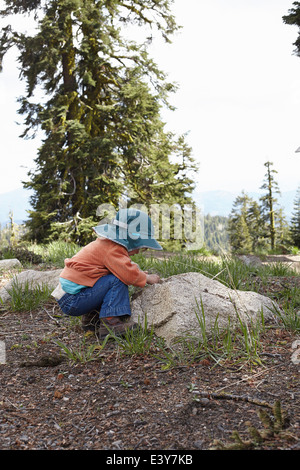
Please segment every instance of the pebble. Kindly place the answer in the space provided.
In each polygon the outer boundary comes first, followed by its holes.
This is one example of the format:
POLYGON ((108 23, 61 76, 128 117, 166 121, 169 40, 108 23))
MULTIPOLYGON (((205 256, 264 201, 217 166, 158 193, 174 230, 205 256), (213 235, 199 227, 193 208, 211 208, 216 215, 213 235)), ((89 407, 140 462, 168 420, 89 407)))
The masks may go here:
POLYGON ((118 440, 113 442, 112 443, 112 449, 121 450, 123 449, 123 444, 122 440, 118 440))
POLYGON ((194 447, 198 449, 202 449, 204 442, 205 441, 198 440, 193 443, 194 447))
POLYGON ((203 405, 208 405, 210 402, 211 401, 207 398, 201 398, 197 400, 198 402, 199 403, 203 405))
POLYGON ((296 365, 300 364, 300 340, 295 340, 292 345, 292 349, 295 349, 291 357, 291 362, 296 365))
POLYGON ((300 364, 300 350, 296 350, 292 355, 291 358, 291 362, 296 365, 300 364))

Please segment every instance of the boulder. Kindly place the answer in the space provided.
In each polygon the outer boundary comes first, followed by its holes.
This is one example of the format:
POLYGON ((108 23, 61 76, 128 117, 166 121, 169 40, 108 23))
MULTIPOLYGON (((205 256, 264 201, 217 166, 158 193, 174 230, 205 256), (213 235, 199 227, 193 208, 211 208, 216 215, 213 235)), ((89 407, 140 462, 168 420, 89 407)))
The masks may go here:
POLYGON ((0 271, 4 270, 8 270, 14 268, 22 267, 22 266, 21 262, 17 259, 2 259, 4 260, 0 260, 0 271))
POLYGON ((273 318, 273 302, 269 298, 254 292, 234 290, 229 288, 217 281, 209 278, 199 273, 192 272, 172 276, 164 280, 159 284, 148 286, 133 296, 131 304, 133 321, 140 321, 142 325, 146 314, 149 325, 153 325, 155 333, 159 336, 164 338, 167 344, 171 344, 174 339, 187 333, 201 335, 201 329, 199 320, 205 319, 205 326, 208 333, 215 324, 216 320, 220 330, 228 327, 228 318, 231 325, 236 325, 240 318, 243 323, 253 321, 263 312, 265 320, 273 318))
POLYGON ((237 257, 242 261, 248 266, 253 267, 258 267, 262 266, 262 262, 260 258, 258 256, 250 255, 241 255, 237 257))
POLYGON ((56 270, 44 271, 32 270, 28 270, 24 271, 19 274, 14 276, 0 291, 0 297, 3 302, 7 301, 11 298, 8 290, 12 288, 14 283, 16 283, 19 285, 25 285, 28 283, 31 288, 33 289, 38 286, 46 285, 53 289, 58 285, 60 274, 63 269, 58 269, 56 270))

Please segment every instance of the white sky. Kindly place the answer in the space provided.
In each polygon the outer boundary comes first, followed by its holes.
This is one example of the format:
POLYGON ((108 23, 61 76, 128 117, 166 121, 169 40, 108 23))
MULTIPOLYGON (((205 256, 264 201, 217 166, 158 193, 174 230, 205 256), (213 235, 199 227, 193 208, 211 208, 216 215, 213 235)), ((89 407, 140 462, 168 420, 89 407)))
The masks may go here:
MULTIPOLYGON (((160 41, 155 41, 150 53, 163 70, 169 74, 169 80, 179 83, 179 90, 170 99, 177 109, 174 113, 165 112, 163 117, 167 122, 167 128, 179 134, 189 132, 187 140, 193 149, 193 155, 200 164, 198 191, 218 190, 241 191, 258 191, 265 174, 264 162, 271 160, 278 172, 277 180, 282 191, 297 189, 300 184, 300 153, 294 153, 300 144, 300 58, 293 54, 295 41, 298 34, 297 27, 285 25, 281 19, 293 5, 293 0, 175 0, 173 10, 178 22, 184 28, 174 37, 172 45, 165 45, 160 41)), ((18 106, 16 98, 22 94, 24 85, 18 81, 18 72, 14 59, 14 54, 10 53, 4 60, 4 70, 0 76, 0 95, 1 105, 0 118, 1 132, 0 193, 22 187, 21 181, 27 178, 27 171, 34 166, 34 160, 39 141, 26 141, 18 137, 23 127, 16 125, 15 121, 22 122, 22 117, 16 114, 18 106)))

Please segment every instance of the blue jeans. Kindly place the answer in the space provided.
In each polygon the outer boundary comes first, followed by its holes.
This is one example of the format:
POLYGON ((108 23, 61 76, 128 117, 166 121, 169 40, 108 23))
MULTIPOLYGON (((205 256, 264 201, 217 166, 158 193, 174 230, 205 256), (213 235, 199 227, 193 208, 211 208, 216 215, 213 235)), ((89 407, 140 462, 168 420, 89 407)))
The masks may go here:
POLYGON ((72 294, 66 293, 58 302, 61 309, 66 315, 75 316, 80 316, 96 310, 99 314, 100 318, 115 316, 131 315, 130 303, 129 299, 128 286, 125 284, 112 274, 107 275, 102 277, 95 283, 93 287, 89 287, 83 288, 78 294, 72 294))

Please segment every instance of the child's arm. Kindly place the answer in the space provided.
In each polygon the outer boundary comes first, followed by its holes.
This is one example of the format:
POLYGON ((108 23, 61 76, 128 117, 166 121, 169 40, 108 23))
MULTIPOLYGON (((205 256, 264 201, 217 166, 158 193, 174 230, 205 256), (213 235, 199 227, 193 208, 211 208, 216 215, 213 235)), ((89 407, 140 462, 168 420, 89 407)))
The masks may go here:
POLYGON ((105 259, 105 265, 108 270, 117 277, 123 282, 127 285, 132 285, 140 287, 144 287, 146 283, 147 274, 140 269, 137 264, 133 263, 124 248, 117 245, 107 253, 105 259))
POLYGON ((125 248, 115 244, 110 251, 106 253, 105 261, 105 265, 109 271, 117 277, 123 282, 128 285, 132 285, 140 287, 144 287, 146 284, 154 284, 159 282, 159 276, 156 274, 149 274, 141 270, 137 264, 132 262, 125 248))

